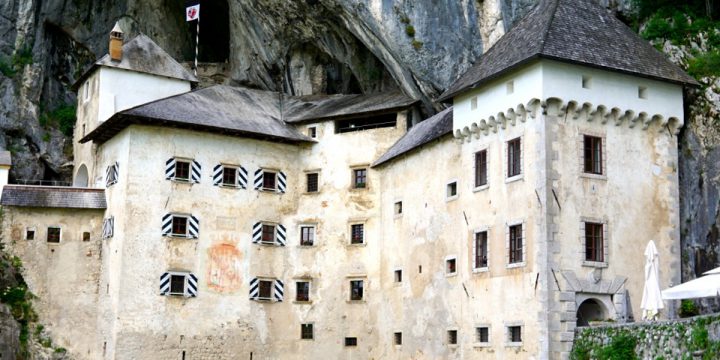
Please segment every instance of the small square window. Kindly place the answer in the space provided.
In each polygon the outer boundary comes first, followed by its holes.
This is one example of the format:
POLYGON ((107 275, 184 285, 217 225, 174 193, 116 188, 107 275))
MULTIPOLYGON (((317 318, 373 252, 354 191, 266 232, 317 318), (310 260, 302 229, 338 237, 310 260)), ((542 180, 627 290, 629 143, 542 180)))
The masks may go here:
POLYGON ((300 229, 301 236, 300 243, 301 246, 312 246, 314 245, 315 233, 315 227, 313 226, 301 226, 300 229))
POLYGON ((454 197, 457 196, 457 183, 458 182, 454 181, 449 183, 446 185, 446 198, 448 198, 449 199, 454 197))
POLYGON ((275 225, 267 224, 262 224, 262 229, 261 242, 267 244, 274 244, 275 242, 275 237, 276 229, 275 225))
POLYGON ((174 274, 170 276, 170 295, 185 295, 185 290, 186 276, 179 274, 174 274))
POLYGON ((457 270, 456 265, 456 258, 450 258, 445 260, 445 266, 446 274, 449 275, 456 274, 457 270))
POLYGON ((447 340, 449 345, 455 345, 458 343, 458 339, 457 334, 458 336, 458 331, 456 330, 448 330, 447 333, 447 340))
POLYGON ((190 175, 190 162, 186 161, 176 160, 175 167, 174 181, 175 180, 180 181, 189 181, 190 175))
POLYGON ((508 338, 509 342, 514 343, 518 343, 522 342, 522 327, 520 326, 509 326, 508 329, 508 338))
POLYGON ((399 269, 394 271, 394 282, 396 283, 400 283, 403 281, 402 274, 402 270, 399 269))
POLYGON ((470 101, 470 106, 471 110, 476 110, 478 105, 478 98, 476 97, 472 97, 470 101))
POLYGON ((479 343, 489 343, 489 328, 487 327, 477 327, 476 330, 476 341, 479 343))
POLYGON ((27 228, 25 234, 25 239, 28 240, 34 240, 35 238, 35 228, 27 228))
POLYGON ((364 244, 364 224, 352 224, 351 227, 351 244, 364 244))
POLYGON ((310 301, 310 282, 306 281, 300 281, 296 282, 296 301, 301 302, 306 302, 310 301))
POLYGON ((222 185, 227 186, 237 186, 237 169, 232 167, 223 167, 222 180, 222 185))
POLYGON ((310 324, 301 324, 301 339, 306 340, 314 340, 313 324, 309 323, 310 324))
POLYGON ((86 242, 89 241, 90 241, 90 232, 83 232, 82 235, 82 241, 86 242))
POLYGON ((506 91, 508 95, 514 93, 514 81, 510 81, 506 83, 506 91))
POLYGON ((353 169, 353 188, 358 189, 363 189, 367 187, 367 169, 363 168, 359 168, 361 169, 353 169))
POLYGON ((643 86, 639 86, 638 89, 638 98, 643 99, 647 99, 648 97, 648 91, 647 87, 643 86))
POLYGON ((399 202, 395 202, 394 207, 394 214, 397 215, 401 215, 403 211, 403 206, 402 201, 397 201, 399 202))
POLYGON ((317 173, 308 173, 307 175, 306 173, 307 185, 307 189, 306 189, 308 193, 317 192, 319 191, 319 174, 317 173))
POLYGON ((47 230, 47 242, 50 243, 59 243, 61 239, 61 228, 59 227, 48 227, 47 230))
POLYGON ((266 170, 264 170, 263 173, 263 189, 266 190, 271 191, 275 191, 276 189, 276 178, 277 174, 274 172, 266 170))
POLYGON ((312 126, 314 127, 308 127, 308 136, 312 138, 316 138, 317 136, 317 127, 312 126))
POLYGON ((187 224, 188 220, 186 217, 180 216, 173 216, 172 221, 172 235, 174 236, 178 236, 183 237, 187 236, 187 224))
POLYGON ((581 81, 582 88, 586 89, 590 89, 592 85, 592 77, 590 76, 582 76, 582 83, 581 81))
POLYGON ((259 280, 258 283, 258 298, 266 300, 268 300, 272 298, 272 286, 274 281, 272 280, 259 280))
POLYGON ((355 337, 345 337, 345 341, 344 342, 346 347, 353 347, 357 346, 357 338, 355 337))
POLYGON ((351 280, 350 283, 350 300, 353 301, 359 301, 363 300, 364 292, 364 281, 362 280, 351 280))
POLYGON ((400 332, 395 332, 394 335, 394 344, 397 345, 402 345, 402 333, 400 332))

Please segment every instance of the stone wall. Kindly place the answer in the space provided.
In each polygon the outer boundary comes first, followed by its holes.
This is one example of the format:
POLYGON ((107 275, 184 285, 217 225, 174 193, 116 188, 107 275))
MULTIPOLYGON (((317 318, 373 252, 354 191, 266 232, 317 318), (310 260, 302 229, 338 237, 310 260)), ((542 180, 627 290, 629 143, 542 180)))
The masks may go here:
POLYGON ((647 323, 638 323, 578 328, 575 333, 575 341, 571 359, 590 359, 603 358, 603 354, 611 352, 617 354, 624 350, 633 349, 636 356, 641 359, 717 359, 720 354, 720 314, 716 314, 691 318, 647 323))

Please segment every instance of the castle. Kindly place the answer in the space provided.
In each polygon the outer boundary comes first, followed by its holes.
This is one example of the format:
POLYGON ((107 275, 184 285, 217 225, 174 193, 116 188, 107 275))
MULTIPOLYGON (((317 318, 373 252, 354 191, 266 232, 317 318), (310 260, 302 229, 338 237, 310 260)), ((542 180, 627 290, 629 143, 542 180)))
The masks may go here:
POLYGON ((575 328, 594 320, 639 321, 645 246, 652 239, 658 245, 661 287, 680 283, 678 214, 677 133, 683 124, 683 88, 698 84, 592 0, 553 0, 540 3, 437 99, 453 106, 420 122, 417 101, 399 93, 297 97, 237 87, 217 86, 192 90, 198 80, 144 34, 127 41, 117 26, 111 33, 109 54, 99 60, 77 81, 77 121, 74 132, 74 175, 72 187, 5 185, 2 194, 4 243, 20 259, 41 320, 55 341, 79 359, 426 359, 449 358, 558 359, 569 356, 575 328))

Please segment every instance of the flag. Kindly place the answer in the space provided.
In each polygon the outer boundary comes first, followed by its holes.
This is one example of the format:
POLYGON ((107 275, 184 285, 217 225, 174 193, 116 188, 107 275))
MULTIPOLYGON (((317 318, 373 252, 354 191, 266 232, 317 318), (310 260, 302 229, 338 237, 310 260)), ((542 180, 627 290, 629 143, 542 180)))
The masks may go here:
POLYGON ((193 0, 191 1, 186 1, 186 21, 192 21, 197 20, 199 19, 200 11, 200 5, 199 0, 193 0))

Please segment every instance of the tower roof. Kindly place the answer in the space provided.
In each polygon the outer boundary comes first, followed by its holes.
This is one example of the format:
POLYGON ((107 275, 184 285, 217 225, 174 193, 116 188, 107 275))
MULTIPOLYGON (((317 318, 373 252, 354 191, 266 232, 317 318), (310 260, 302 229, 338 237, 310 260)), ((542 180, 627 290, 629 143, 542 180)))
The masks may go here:
POLYGON ((77 89, 85 80, 91 74, 99 67, 110 67, 182 80, 197 83, 197 78, 189 72, 179 63, 146 35, 140 34, 123 45, 123 55, 121 61, 112 61, 109 54, 107 54, 95 62, 74 84, 72 88, 77 89))
POLYGON ((539 58, 549 59, 620 72, 653 79, 685 85, 698 86, 696 81, 635 33, 607 10, 592 0, 543 0, 534 8, 492 47, 464 74, 458 79, 440 96, 439 100, 444 101, 468 89, 475 88, 482 84, 539 58))

